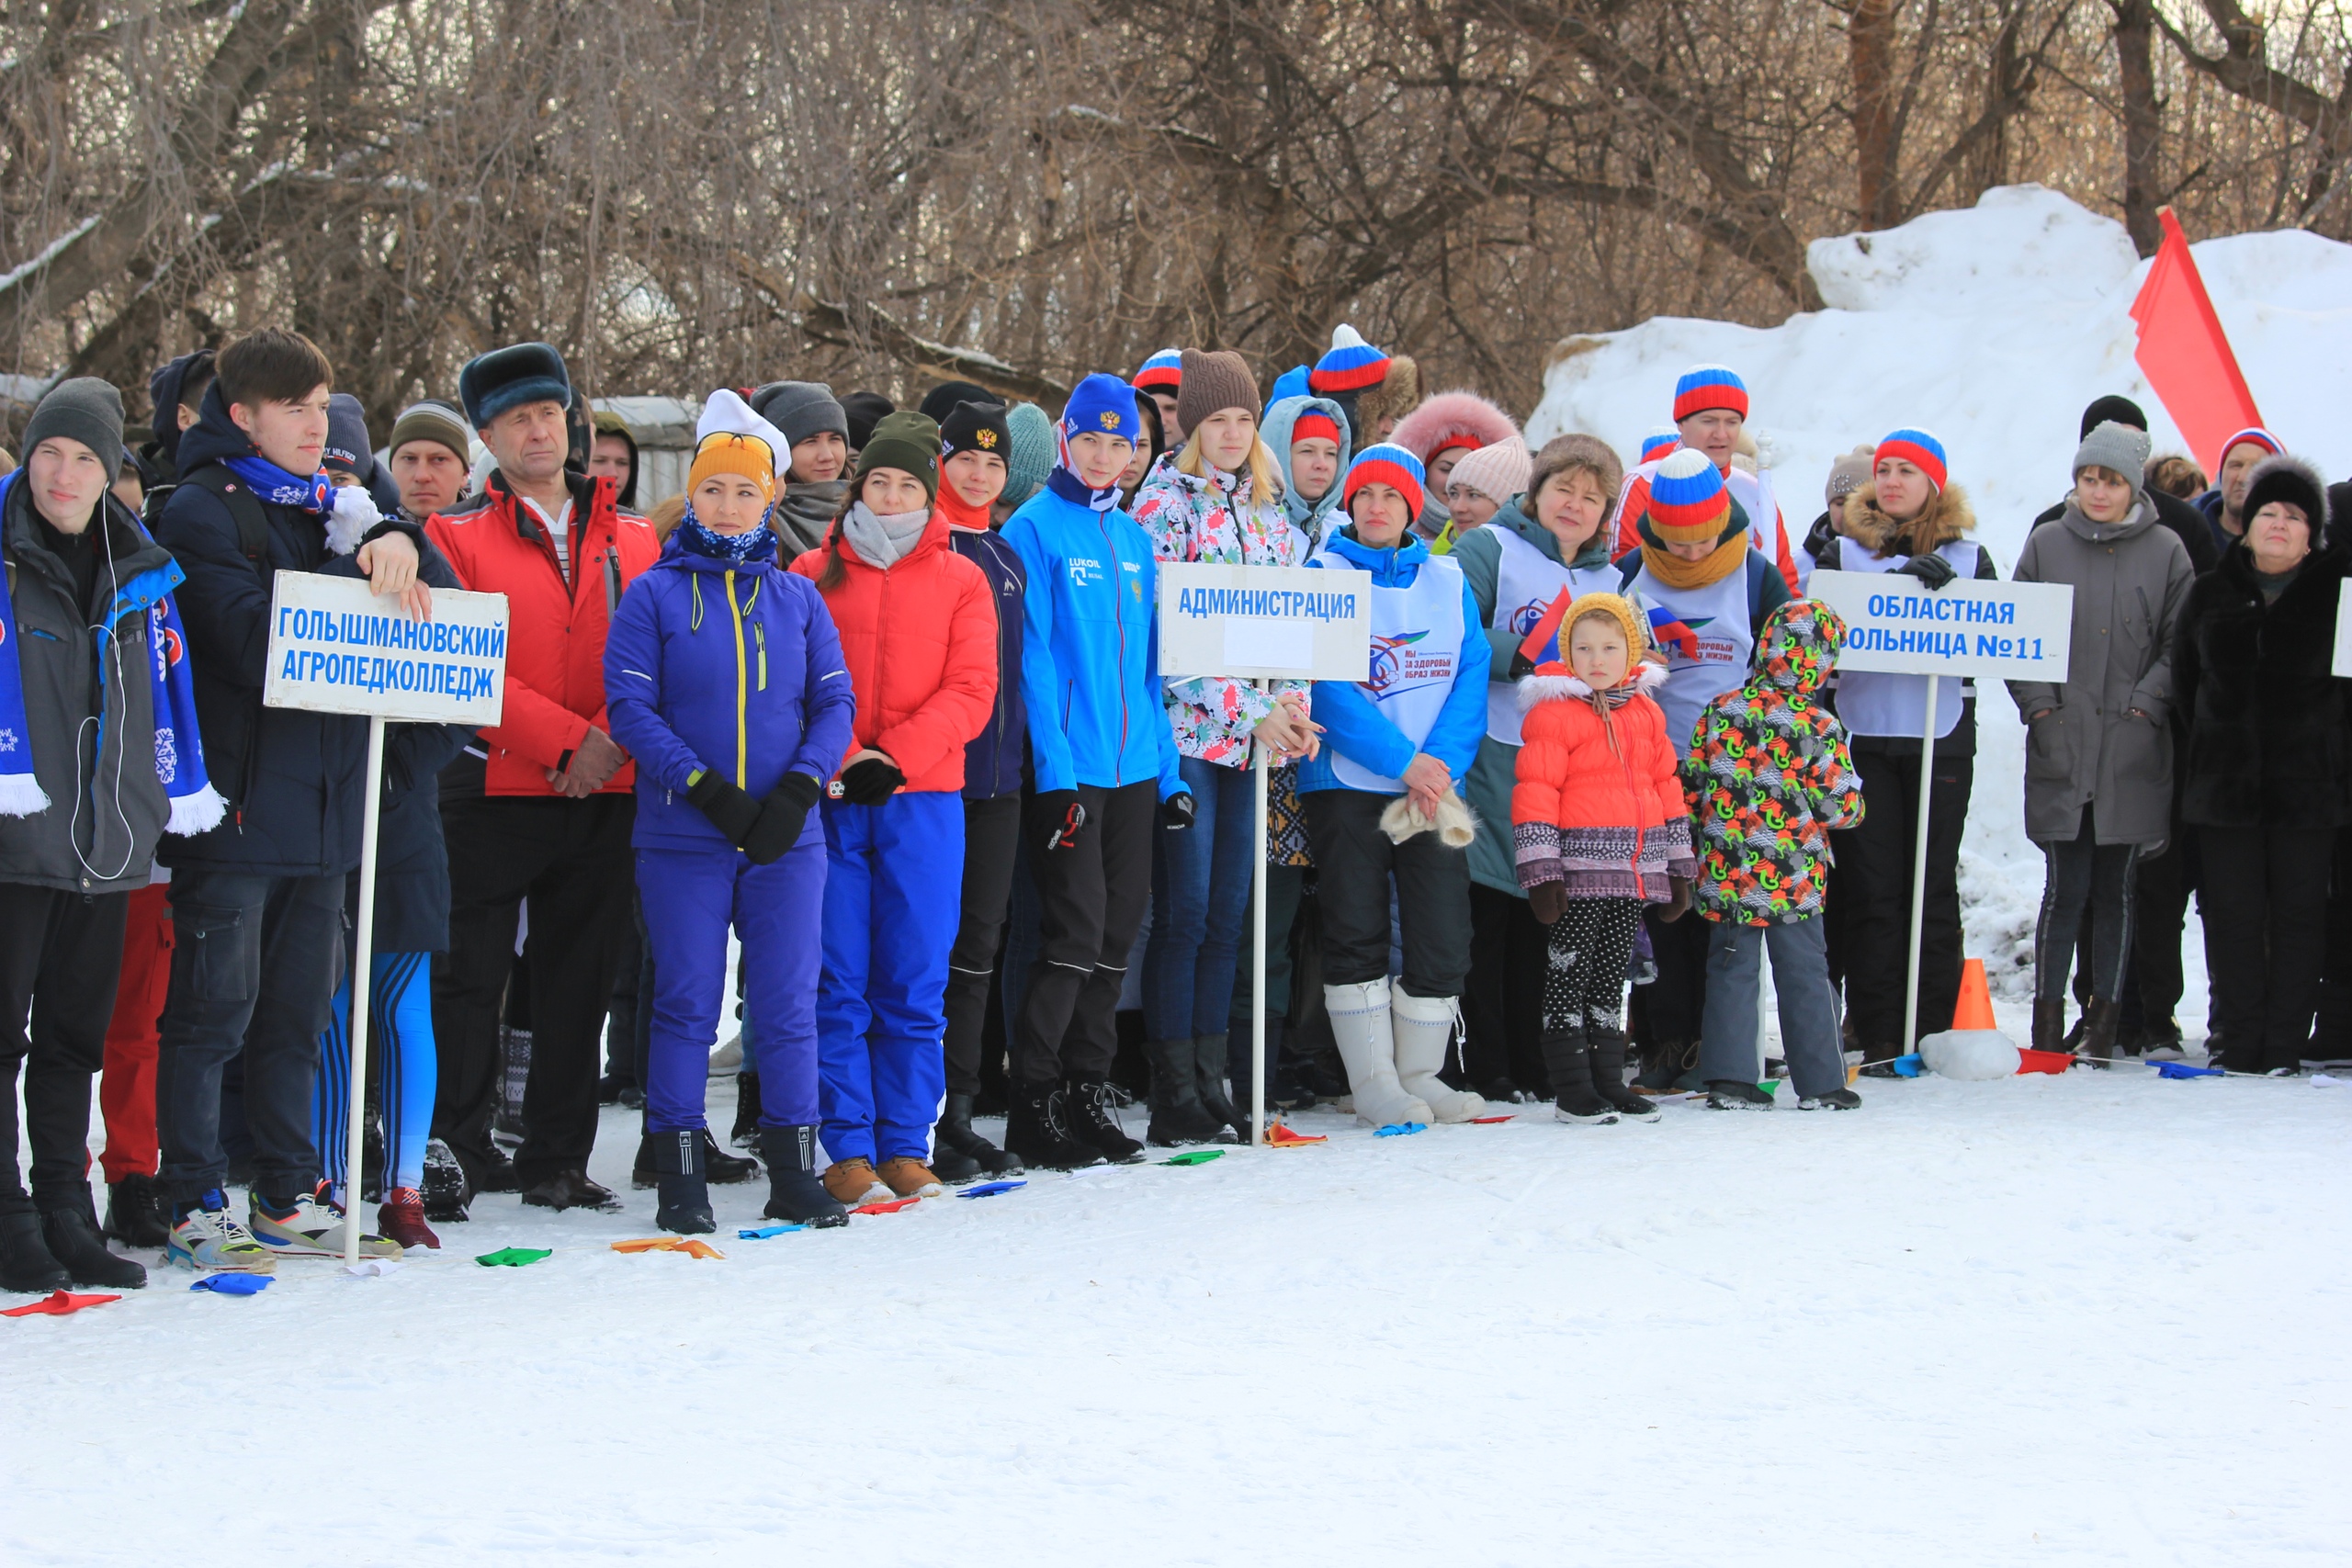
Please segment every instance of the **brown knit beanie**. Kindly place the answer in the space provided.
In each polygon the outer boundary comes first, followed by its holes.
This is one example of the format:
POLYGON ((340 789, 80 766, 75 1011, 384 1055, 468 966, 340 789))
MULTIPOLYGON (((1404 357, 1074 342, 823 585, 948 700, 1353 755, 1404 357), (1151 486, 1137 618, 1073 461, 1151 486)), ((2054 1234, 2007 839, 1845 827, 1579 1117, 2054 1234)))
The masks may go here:
POLYGON ((1188 434, 1209 417, 1227 409, 1239 408, 1256 413, 1260 400, 1254 378, 1241 355, 1232 351, 1205 352, 1186 348, 1182 351, 1182 378, 1178 393, 1178 423, 1188 434))

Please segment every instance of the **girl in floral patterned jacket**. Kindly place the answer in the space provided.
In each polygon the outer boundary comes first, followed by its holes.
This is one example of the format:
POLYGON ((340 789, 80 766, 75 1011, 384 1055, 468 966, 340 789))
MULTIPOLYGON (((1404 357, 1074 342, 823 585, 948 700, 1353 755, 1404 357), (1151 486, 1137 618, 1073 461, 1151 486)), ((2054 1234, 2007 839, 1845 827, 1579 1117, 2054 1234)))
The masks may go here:
MULTIPOLYGON (((1247 1123, 1227 1089, 1227 1031, 1243 918, 1251 889, 1253 789, 1249 770, 1252 740, 1272 747, 1275 763, 1317 750, 1305 682, 1278 682, 1271 693, 1241 680, 1198 676, 1166 680, 1165 705, 1197 816, 1191 830, 1158 835, 1153 916, 1143 976, 1143 1007, 1152 1074, 1150 1141, 1162 1145, 1238 1137, 1247 1123)), ((1275 459, 1258 435, 1256 382, 1238 353, 1184 350, 1178 400, 1185 446, 1160 459, 1140 486, 1131 510, 1160 560, 1272 566, 1304 565, 1311 544, 1285 514, 1275 459)))

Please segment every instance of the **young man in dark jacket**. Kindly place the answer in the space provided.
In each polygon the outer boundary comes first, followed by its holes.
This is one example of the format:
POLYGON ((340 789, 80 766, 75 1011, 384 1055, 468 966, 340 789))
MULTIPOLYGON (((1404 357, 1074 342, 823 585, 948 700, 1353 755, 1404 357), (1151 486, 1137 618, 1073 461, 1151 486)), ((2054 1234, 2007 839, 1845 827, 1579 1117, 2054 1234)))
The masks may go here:
POLYGON ((166 593, 181 580, 179 570, 108 489, 122 456, 120 396, 104 381, 76 378, 45 396, 26 426, 27 467, 0 480, 0 552, 6 576, 0 600, 0 1291, 48 1291, 76 1283, 124 1290, 145 1284, 144 1269, 109 1253, 99 1236, 85 1170, 92 1076, 100 1067, 132 891, 142 888, 174 806, 154 758, 175 744, 169 708, 158 713, 153 674, 166 593), (29 1196, 17 1180, 17 1083, 21 1064, 32 1163, 29 1196))
MULTIPOLYGON (((157 538, 188 575, 182 593, 198 711, 214 785, 229 800, 229 818, 212 830, 168 846, 175 937, 172 980, 161 1024, 157 1092, 164 1194, 172 1208, 171 1257, 197 1268, 266 1269, 275 1256, 341 1252, 344 1215, 314 1194, 320 1166, 310 1128, 319 1042, 341 963, 345 875, 359 863, 368 725, 363 717, 263 706, 275 572, 316 572, 326 563, 334 488, 322 470, 333 368, 315 345, 297 333, 267 328, 224 347, 199 417, 179 440, 179 482, 157 524, 157 538), (221 1066, 240 1052, 255 1162, 248 1226, 228 1213, 220 1121, 221 1066)), ((420 540, 413 526, 393 521, 368 528, 355 558, 379 595, 397 595, 413 616, 429 613, 429 590, 417 581, 420 540)), ((399 1248, 369 1236, 365 1251, 396 1256, 399 1248)))

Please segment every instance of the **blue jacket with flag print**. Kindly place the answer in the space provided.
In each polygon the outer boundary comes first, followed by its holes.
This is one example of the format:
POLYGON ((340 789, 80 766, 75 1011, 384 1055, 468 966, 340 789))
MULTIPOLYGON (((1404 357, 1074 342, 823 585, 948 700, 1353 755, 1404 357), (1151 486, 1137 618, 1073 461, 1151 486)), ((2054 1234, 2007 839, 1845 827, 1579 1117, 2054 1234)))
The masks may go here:
POLYGON ((1124 510, 1097 512, 1059 495, 1049 485, 1018 509, 1001 531, 1025 568, 1022 676, 1034 784, 1041 792, 1091 786, 1110 789, 1156 780, 1161 800, 1183 791, 1173 733, 1164 711, 1157 659, 1156 562, 1149 540, 1124 510))
MULTIPOLYGON (((856 697, 832 618, 815 585, 770 559, 742 568, 686 550, 673 534, 655 564, 630 583, 611 620, 603 660, 612 736, 637 760, 635 845, 682 848, 723 847, 726 837, 686 796, 690 774, 713 768, 757 800, 775 789, 788 770, 806 773, 821 784, 833 776, 852 739, 856 697)), ((818 812, 810 811, 802 835, 823 832, 818 812)))
MULTIPOLYGON (((1465 579, 1463 592, 1464 639, 1450 692, 1429 735, 1416 747, 1353 682, 1317 682, 1312 692, 1312 716, 1324 728, 1321 753, 1299 764, 1299 793, 1351 787, 1336 775, 1329 759, 1335 752, 1384 777, 1399 777, 1417 752, 1426 752, 1445 765, 1457 786, 1467 777, 1487 726, 1487 686, 1490 660, 1485 620, 1465 579)), ((1371 573, 1375 587, 1408 588, 1432 557, 1426 542, 1408 533, 1397 547, 1375 549, 1359 543, 1351 523, 1328 536, 1324 547, 1348 566, 1371 573)), ((1321 568, 1326 564, 1319 555, 1308 566, 1321 568)))

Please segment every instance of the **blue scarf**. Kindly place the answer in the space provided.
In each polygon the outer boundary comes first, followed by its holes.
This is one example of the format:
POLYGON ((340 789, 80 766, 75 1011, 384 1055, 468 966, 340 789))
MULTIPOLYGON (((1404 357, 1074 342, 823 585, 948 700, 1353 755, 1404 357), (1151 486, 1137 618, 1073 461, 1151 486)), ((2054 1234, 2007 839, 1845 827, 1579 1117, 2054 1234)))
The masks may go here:
POLYGON ((332 507, 334 486, 322 469, 307 478, 291 473, 258 455, 223 458, 224 465, 244 480, 254 494, 266 503, 295 507, 315 516, 326 513, 332 507))
POLYGON ((1107 512, 1118 507, 1122 496, 1116 485, 1102 491, 1091 490, 1069 468, 1057 466, 1050 470, 1046 487, 1056 494, 1078 505, 1098 513, 1107 512))
POLYGON ((682 549, 741 568, 769 559, 775 553, 777 540, 764 515, 761 525, 741 535, 728 536, 716 533, 699 520, 689 501, 676 531, 682 549))
MULTIPOLYGON (((124 616, 143 612, 147 631, 156 773, 171 804, 166 831, 185 836, 204 832, 220 823, 227 805, 209 784, 197 721, 185 630, 170 592, 186 579, 177 563, 168 561, 120 585, 99 629, 96 631, 101 675, 108 666, 103 646, 124 616)), ((0 816, 29 816, 47 809, 51 803, 39 784, 30 750, 18 653, 17 624, 5 570, 0 570, 0 816)), ((0 517, 5 517, 9 491, 21 469, 0 478, 0 517)))

